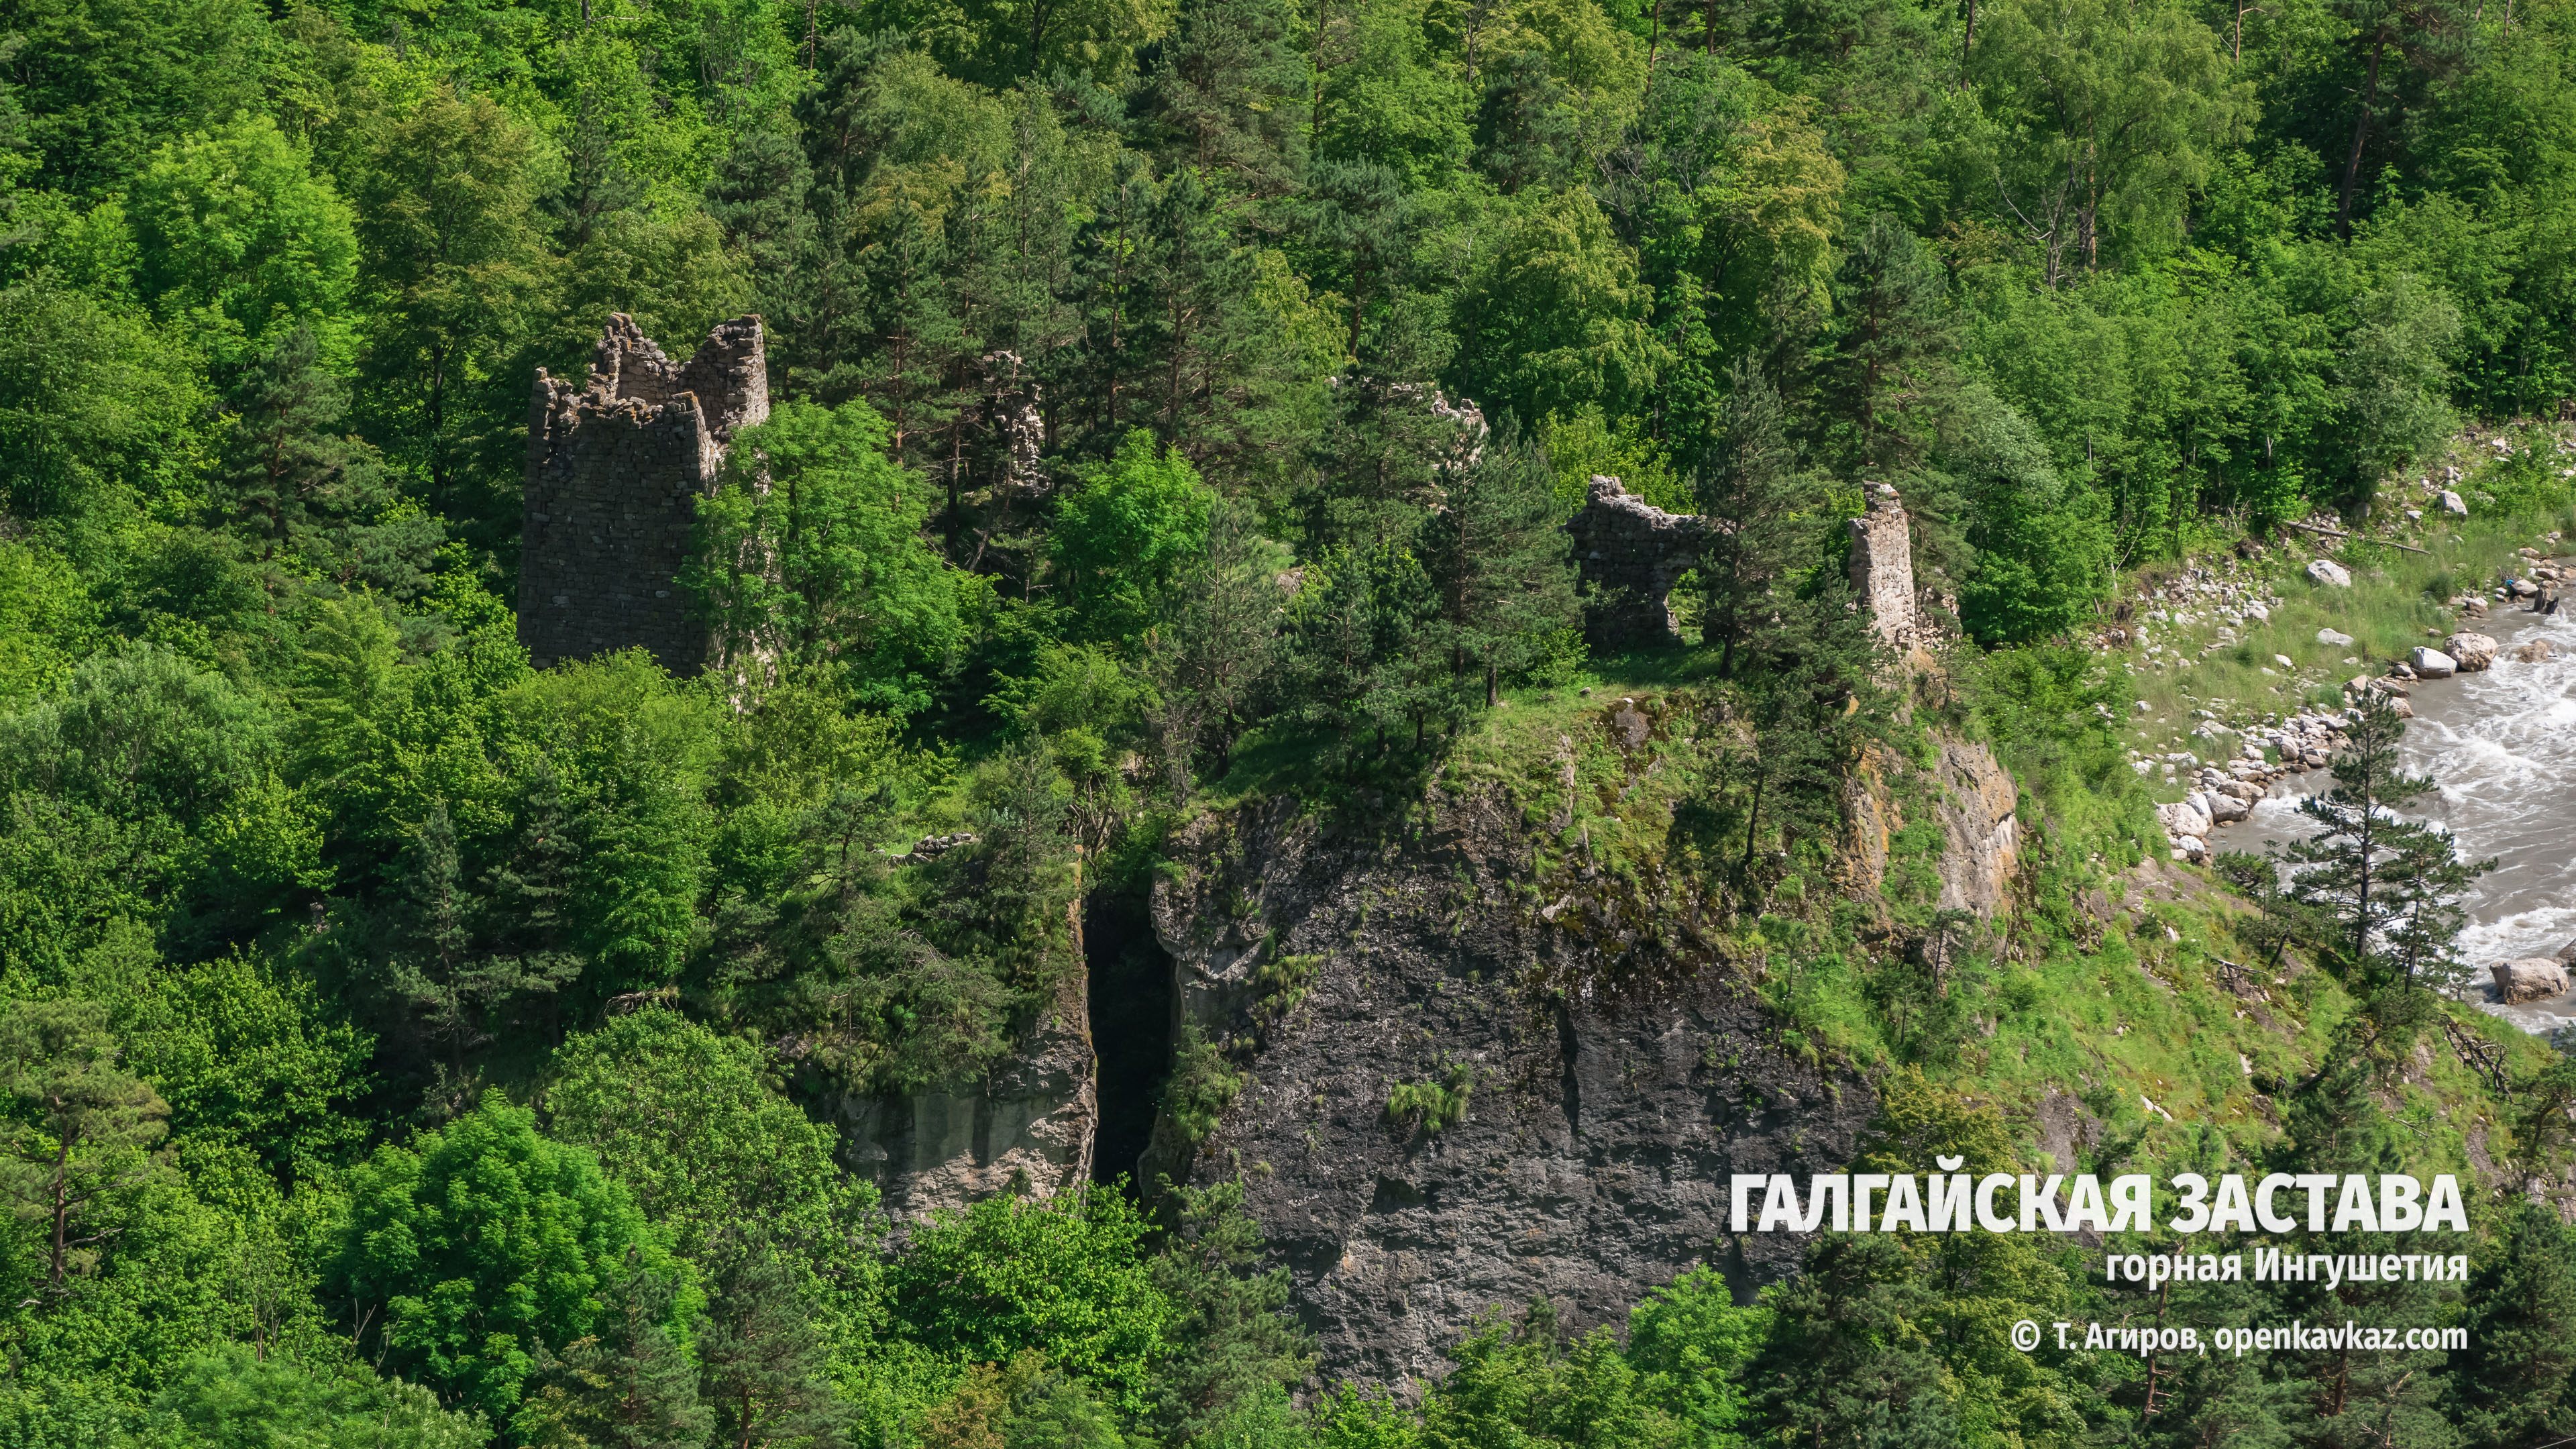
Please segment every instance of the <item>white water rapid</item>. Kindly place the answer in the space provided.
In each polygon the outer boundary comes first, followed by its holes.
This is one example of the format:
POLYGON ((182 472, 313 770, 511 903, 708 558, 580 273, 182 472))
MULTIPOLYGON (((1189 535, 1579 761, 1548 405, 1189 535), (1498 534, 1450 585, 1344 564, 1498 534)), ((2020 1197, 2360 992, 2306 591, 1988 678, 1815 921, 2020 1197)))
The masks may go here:
MULTIPOLYGON (((2408 812, 2437 821, 2453 831, 2463 857, 2496 857, 2499 866, 2480 880, 2466 903, 2471 923, 2461 939, 2461 955, 2477 972, 2466 998, 2536 1034, 2576 1024, 2576 995, 2509 1008, 2490 1001, 2487 967, 2509 958, 2552 955, 2576 937, 2576 608, 2545 617, 2504 606, 2477 628, 2504 645, 2490 670, 2410 686, 2414 714, 2400 748, 2404 769, 2436 780, 2439 794, 2421 797, 2408 812), (2513 660, 2513 646, 2538 639, 2551 641, 2556 657, 2536 664, 2513 660)), ((2266 839, 2285 841, 2311 832, 2295 807, 2300 794, 2332 787, 2331 776, 2318 771, 2280 782, 2247 821, 2214 831, 2212 850, 2261 850, 2266 839)))

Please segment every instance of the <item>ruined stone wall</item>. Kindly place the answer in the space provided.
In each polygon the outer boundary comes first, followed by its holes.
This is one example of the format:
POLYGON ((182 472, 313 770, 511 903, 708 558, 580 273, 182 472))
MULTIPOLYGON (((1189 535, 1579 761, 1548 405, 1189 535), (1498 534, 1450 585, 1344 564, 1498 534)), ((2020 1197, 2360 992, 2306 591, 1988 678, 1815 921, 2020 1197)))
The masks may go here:
POLYGON ((1566 524, 1584 588, 1587 639, 1595 648, 1614 649, 1679 642, 1678 625, 1668 595, 1679 575, 1697 565, 1708 525, 1699 515, 1672 515, 1627 492, 1618 477, 1592 476, 1586 505, 1566 524))
POLYGON ((1858 597, 1871 611, 1873 628, 1891 646, 1901 647, 1914 641, 1919 631, 1907 517, 1895 488, 1884 484, 1868 484, 1869 506, 1866 516, 1849 520, 1850 548, 1847 571, 1858 597))
POLYGON ((705 623, 692 619, 676 577, 688 554, 696 497, 712 492, 734 432, 767 419, 769 408, 762 322, 752 315, 719 325, 685 365, 676 365, 624 314, 611 315, 580 388, 537 371, 531 398, 518 607, 518 634, 539 667, 622 648, 644 646, 673 673, 692 674, 705 662, 712 637, 705 623))

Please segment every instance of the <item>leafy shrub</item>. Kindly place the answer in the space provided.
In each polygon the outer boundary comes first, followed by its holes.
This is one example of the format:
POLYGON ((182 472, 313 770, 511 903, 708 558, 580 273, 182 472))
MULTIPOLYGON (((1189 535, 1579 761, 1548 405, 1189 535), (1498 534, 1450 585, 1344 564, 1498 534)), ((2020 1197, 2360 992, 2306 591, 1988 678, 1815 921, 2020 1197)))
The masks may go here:
POLYGON ((1239 1094, 1244 1082, 1244 1075, 1231 1071, 1221 1047, 1205 1038, 1194 1024, 1183 1027, 1175 1052, 1173 1070, 1165 1088, 1163 1110, 1190 1143, 1200 1142, 1213 1132, 1223 1109, 1239 1094))
POLYGON ((1389 1119, 1400 1120, 1418 1115, 1419 1124, 1435 1133, 1464 1121, 1476 1078, 1474 1067, 1464 1063, 1454 1063, 1447 1067, 1441 1080, 1399 1083, 1391 1090, 1386 1108, 1389 1119))

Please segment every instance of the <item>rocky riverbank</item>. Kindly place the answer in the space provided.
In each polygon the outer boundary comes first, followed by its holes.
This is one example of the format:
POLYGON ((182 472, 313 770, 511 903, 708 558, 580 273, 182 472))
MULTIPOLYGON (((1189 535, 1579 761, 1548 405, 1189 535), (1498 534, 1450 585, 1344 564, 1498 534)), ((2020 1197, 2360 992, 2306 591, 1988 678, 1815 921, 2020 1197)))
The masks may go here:
MULTIPOLYGON (((2381 673, 2357 673, 2339 682, 2340 706, 2310 701, 2288 714, 2196 707, 2192 737, 2203 742, 2199 749, 2129 752, 2133 770, 2185 788, 2184 798, 2157 807, 2173 859, 2206 862, 2210 830, 2244 818, 2284 778, 2326 768, 2344 741, 2344 728, 2366 696, 2386 697, 2401 717, 2413 717, 2412 690, 2419 684, 2487 670, 2502 658, 2535 663, 2552 657, 2552 644, 2539 639, 2508 650, 2490 635, 2468 626, 2484 623, 2494 606, 2518 606, 2528 612, 2555 614, 2566 569, 2540 549, 2526 544, 2497 566, 2485 591, 2454 593, 2439 606, 2457 627, 2378 662, 2381 673)), ((2139 665, 2188 669, 2192 661, 2243 648, 2236 631, 2272 623, 2283 602, 2274 584, 2240 559, 2194 566, 2119 610, 2124 624, 2104 630, 2094 641, 2096 649, 2136 651, 2139 665)), ((2317 597, 2355 587, 2352 572, 2324 558, 2310 560, 2302 575, 2317 597)), ((2353 649, 2341 660, 2346 667, 2364 664, 2369 647, 2330 625, 2313 635, 2320 650, 2353 649)), ((2293 681, 2317 673, 2278 653, 2270 661, 2293 681)), ((2553 531, 2539 540, 2554 546, 2561 536, 2553 531)), ((2135 707, 2144 715, 2152 707, 2142 698, 2135 707)))

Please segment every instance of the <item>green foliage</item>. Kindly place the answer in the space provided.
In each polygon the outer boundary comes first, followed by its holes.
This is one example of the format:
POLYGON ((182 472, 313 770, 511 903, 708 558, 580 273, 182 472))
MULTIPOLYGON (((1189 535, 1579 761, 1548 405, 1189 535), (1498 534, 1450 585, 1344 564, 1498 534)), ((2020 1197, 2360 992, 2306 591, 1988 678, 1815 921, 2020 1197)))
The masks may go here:
POLYGON ((1107 1188, 1077 1188, 1043 1200, 1002 1193, 961 1211, 944 1210, 916 1231, 887 1274, 888 1304, 903 1332, 935 1354, 970 1363, 1007 1363, 1023 1351, 1036 1351, 1048 1363, 1099 1385, 1116 1406, 1130 1411, 1145 1407, 1152 1369, 1165 1352, 1175 1307, 1155 1278, 1145 1243, 1149 1225, 1125 1196, 1107 1188))
POLYGON ((1221 1045, 1206 1038, 1194 1024, 1184 1024, 1173 1049, 1172 1070, 1164 1088, 1162 1107, 1165 1117, 1177 1126, 1186 1142, 1197 1143, 1212 1134, 1225 1107, 1241 1092, 1247 1078, 1232 1069, 1221 1045))
POLYGON ((1737 1306, 1723 1277, 1703 1267, 1687 1273, 1666 1288, 1657 1290, 1630 1313, 1628 1359, 1657 1385, 1656 1396, 1671 1406, 1692 1449, 1735 1449, 1751 1442, 1742 1431, 1755 1423, 1745 1372, 1769 1335, 1774 1317, 1768 1305, 1737 1306))
POLYGON ((1076 637, 1119 642, 1139 636, 1157 615, 1164 593, 1203 547, 1213 497, 1187 459, 1176 451, 1157 452, 1151 433, 1131 430, 1110 462, 1091 470, 1080 487, 1059 500, 1052 536, 1052 563, 1061 581, 1059 599, 1074 612, 1076 637))
POLYGON ((555 1054, 544 1102, 550 1135, 596 1154, 604 1173, 630 1193, 645 1216, 667 1231, 675 1254, 711 1267, 760 1250, 789 1254, 856 1293, 867 1279, 851 1260, 870 1233, 865 1218, 874 1193, 850 1181, 834 1159, 837 1138, 776 1091, 777 1063, 752 1040, 722 1036, 658 1006, 619 1016, 598 1031, 573 1037, 555 1054))
POLYGON ((359 1364, 307 1363, 284 1355, 261 1356, 247 1347, 235 1347, 189 1361, 151 1401, 152 1418, 136 1441, 153 1449, 267 1449, 280 1444, 310 1445, 315 1449, 388 1449, 397 1444, 433 1449, 477 1449, 487 1442, 488 1428, 477 1416, 443 1410, 429 1389, 380 1376, 359 1364))
MULTIPOLYGON (((975 1096, 1082 988, 1086 908, 1136 884, 1196 814, 1253 800, 1404 834, 1448 790, 1564 822, 1535 860, 1700 969, 1751 971, 1792 1055, 1872 1064, 1884 1103, 1873 1169, 2026 1166, 1991 1113, 2057 1084, 2106 1121, 2088 1165, 2376 1169, 2410 1130, 2439 1153, 2480 1113, 2511 1126, 2507 1197, 2561 1163, 2576 1075, 2506 1037, 2510 1106, 2471 1106, 2465 1037, 2430 1038, 2473 867, 2399 817, 2377 724, 2321 813, 2371 845, 2296 863, 2221 857, 2242 910, 2117 875, 2162 842, 2121 746, 2135 700, 2255 690, 2254 664, 2332 622, 2385 655, 2576 492, 2555 416, 2576 387, 2576 77, 2563 17, 2528 6, 1840 5, 1057 0, 258 6, 238 0, 18 0, 0 20, 0 971, 8 988, 17 1227, 0 1438, 12 1443, 447 1442, 924 1445, 2272 1441, 2564 1438, 2560 1240, 2538 1216, 2498 1217, 2468 1301, 2179 1287, 2172 1314, 2474 1321, 2473 1358, 2160 1364, 2153 1417, 2134 1365, 2002 1348, 2010 1322, 2129 1318, 2147 1310, 2017 1239, 1829 1238, 1755 1303, 1695 1272, 1636 1308, 1627 1346, 1489 1319, 1418 1400, 1318 1382, 1239 1194, 1196 1158, 1320 969, 1266 937, 1238 1031, 1135 1044, 1165 1083, 1158 1153, 1194 1163, 1153 1233, 1109 1192, 983 1206, 889 1247, 828 1123, 883 1095, 975 1096), (723 643, 709 677, 680 681, 634 650, 532 671, 511 619, 531 377, 574 378, 612 310, 682 357, 718 317, 763 317, 773 415, 729 442, 685 587, 723 643), (2084 642, 2121 576, 2333 507, 2370 532, 2445 461, 2477 515, 2335 605, 2296 601, 2197 674, 2104 671, 2084 642), (1560 524, 1595 472, 1716 525, 1673 600, 1689 643, 1636 658, 1585 651, 1560 524), (1925 598, 1952 602, 1965 640, 1904 699, 1841 574, 1865 483, 1903 497, 1925 598), (1993 932, 1940 904, 1945 732, 1983 737, 2021 786, 2012 906, 1993 932), (2211 983, 2236 970, 2279 979, 2251 1004, 2211 983), (1650 720, 1638 744, 1573 684, 1650 720), (2133 1085, 2182 1120, 2134 1132, 2133 1085)), ((1390 1083, 1389 1129, 1457 1127, 1478 1079, 1390 1083)))
POLYGON ((1453 1062, 1438 1080, 1397 1083, 1389 1092, 1385 1114, 1392 1120, 1409 1120, 1434 1134, 1465 1121, 1477 1074, 1471 1064, 1453 1062))
POLYGON ((1579 621, 1567 544, 1554 499, 1554 481, 1545 461, 1507 427, 1473 464, 1447 479, 1442 507, 1435 512, 1422 537, 1424 562, 1440 605, 1440 629, 1424 643, 1447 653, 1453 678, 1481 665, 1486 708, 1498 703, 1500 678, 1520 675, 1545 659, 1548 640, 1579 621))
POLYGON ((47 273, 0 289, 0 451, 12 460, 0 507, 35 526, 40 537, 96 570, 121 536, 154 516, 165 516, 189 496, 209 449, 202 421, 209 387, 185 348, 131 309, 67 289, 47 273))
POLYGON ((136 178, 128 206, 138 232, 142 290, 167 314, 188 318, 217 358, 228 363, 277 336, 301 328, 338 329, 356 279, 360 252, 350 210, 327 180, 312 174, 309 148, 286 136, 267 115, 242 115, 206 134, 192 134, 162 147, 136 178))
POLYGON ((19 1222, 29 1228, 35 1265, 28 1290, 60 1298, 71 1291, 74 1278, 97 1272, 123 1211, 169 1169, 169 1155, 160 1148, 170 1110, 150 1085, 124 1069, 103 1009, 90 1001, 11 1001, 0 1016, 0 1091, 5 1091, 11 1130, 8 1155, 0 1160, 0 1187, 19 1222))
POLYGON ((366 1122, 351 1107, 369 1092, 374 1041, 324 1000, 311 983, 269 958, 235 952, 184 970, 162 972, 119 1007, 119 1028, 132 1069, 156 1085, 169 1107, 172 1134, 184 1153, 200 1147, 246 1150, 283 1176, 310 1183, 345 1161, 367 1136, 366 1122))
POLYGON ((2467 971, 2454 955, 2466 917, 2460 903, 2478 876, 2495 864, 2460 860, 2448 830, 2397 816, 2396 807, 2435 788, 2432 780, 2401 773, 2395 748, 2406 727, 2383 696, 2368 695, 2347 732, 2347 747, 2334 759, 2334 789, 2302 800, 2299 811, 2323 827, 2318 837, 2292 843, 2282 855, 2293 871, 2287 892, 2317 918, 2334 922, 2335 932, 2314 943, 2363 978, 2393 978, 2403 986, 2456 987, 2467 971))
POLYGON ((1621 244, 1589 191, 1533 189, 1507 217, 1490 254, 1483 257, 1460 312, 1463 365, 1473 394, 1521 419, 1535 420, 1592 406, 1623 413, 1638 407, 1665 352, 1646 322, 1653 292, 1637 277, 1635 256, 1621 244))
POLYGON ((650 1271, 632 1253, 626 1270, 605 1295, 608 1309, 596 1331, 566 1345, 558 1354, 540 1350, 532 1391, 518 1410, 513 1427, 522 1443, 554 1449, 585 1449, 593 1444, 628 1449, 683 1449, 707 1443, 716 1415, 700 1401, 697 1368, 671 1326, 676 1295, 670 1282, 650 1271))
POLYGON ((405 600, 420 594, 442 530, 438 521, 400 504, 377 454, 362 441, 328 432, 348 411, 347 390, 325 365, 315 329, 307 323, 276 329, 270 345, 250 357, 230 400, 235 415, 213 501, 216 518, 243 539, 253 557, 342 586, 361 584, 405 600))
POLYGON ((2453 429, 2455 418, 2441 392, 2444 359, 2457 340, 2461 323, 2455 305, 2411 276, 2401 274, 2358 300, 2358 321, 2346 338, 2340 371, 2346 411, 2353 429, 2353 467, 2363 490, 2372 489, 2386 474, 2414 465, 2453 429))
POLYGON ((504 359, 517 357, 559 269, 537 222, 538 137, 487 93, 466 96, 442 84, 366 134, 357 185, 351 190, 362 254, 359 285, 376 300, 361 384, 381 446, 424 483, 433 509, 486 524, 475 533, 487 548, 497 543, 502 479, 515 477, 518 434, 498 408, 499 397, 524 394, 523 377, 504 380, 504 359))
POLYGON ((1534 1299, 1522 1323, 1512 1326, 1497 1312, 1488 1313, 1452 1355, 1455 1365, 1424 1399, 1420 1444, 1445 1449, 1500 1443, 1558 1446, 1662 1446, 1683 1443, 1672 1416, 1652 1400, 1649 1380, 1632 1367, 1606 1326, 1567 1345, 1559 1340, 1552 1306, 1534 1299))
POLYGON ((746 668, 755 659, 838 674, 853 697, 879 708, 919 708, 929 679, 944 667, 975 593, 970 580, 947 568, 916 538, 931 505, 928 490, 885 455, 885 423, 863 402, 832 409, 791 402, 734 442, 723 487, 700 502, 696 555, 682 579, 719 633, 721 659, 746 668))
MULTIPOLYGON (((623 1187, 606 1179, 589 1151, 539 1137, 530 1111, 512 1107, 496 1091, 442 1129, 422 1133, 407 1146, 385 1146, 347 1177, 348 1207, 329 1269, 331 1292, 351 1307, 352 1329, 390 1365, 424 1380, 453 1400, 491 1417, 508 1417, 519 1408, 526 1382, 545 1360, 608 1328, 619 1284, 638 1274, 659 1282, 675 1275, 668 1251, 623 1187)), ((683 1328, 695 1306, 683 1296, 666 1296, 654 1322, 669 1331, 683 1328)))
POLYGON ((17 541, 0 543, 0 707, 15 712, 63 685, 75 660, 90 651, 98 614, 76 570, 61 555, 17 541))
POLYGON ((1255 971, 1255 983, 1264 1008, 1274 1013, 1285 1013, 1302 1000, 1311 986, 1314 974, 1327 957, 1316 954, 1279 954, 1266 945, 1262 958, 1255 971))
POLYGON ((1293 1436, 1294 1426, 1285 1410, 1287 1390, 1306 1380, 1314 1364, 1311 1339, 1289 1315, 1289 1272, 1275 1263, 1264 1267, 1265 1247, 1258 1226, 1246 1210, 1244 1186, 1238 1181, 1206 1188, 1170 1187, 1162 1207, 1168 1229, 1152 1264, 1152 1282, 1173 1308, 1163 1336, 1171 1349, 1157 1376, 1153 1421, 1170 1441, 1259 1444, 1293 1436))

